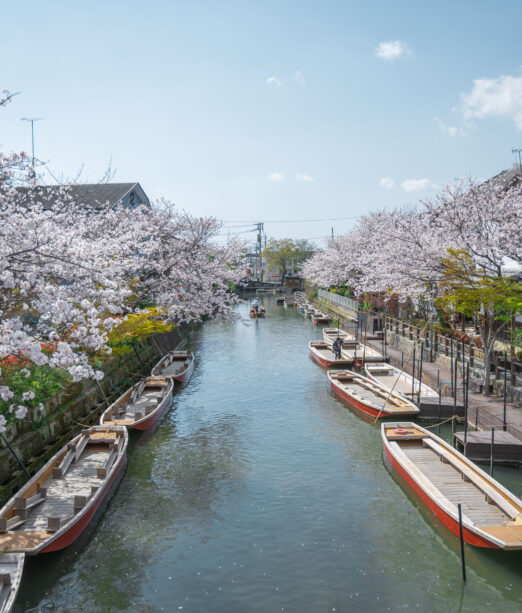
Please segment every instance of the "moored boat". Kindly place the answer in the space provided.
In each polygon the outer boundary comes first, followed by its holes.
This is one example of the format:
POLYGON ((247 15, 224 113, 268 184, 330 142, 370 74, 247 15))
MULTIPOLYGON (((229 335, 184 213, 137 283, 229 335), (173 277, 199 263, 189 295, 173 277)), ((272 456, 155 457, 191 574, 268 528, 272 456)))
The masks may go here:
POLYGON ((387 363, 380 362, 376 363, 366 363, 364 367, 368 377, 374 380, 404 396, 410 398, 423 397, 438 398, 437 392, 427 385, 421 382, 407 373, 387 363))
POLYGON ((310 354, 313 360, 322 366, 327 368, 332 367, 348 367, 353 364, 353 360, 349 357, 346 356, 341 353, 341 358, 337 359, 331 345, 323 341, 310 341, 309 346, 310 350, 310 354))
POLYGON ((388 422, 382 424, 381 429, 385 455, 393 470, 397 472, 424 504, 454 535, 459 536, 458 503, 462 506, 462 521, 464 542, 478 547, 522 550, 522 501, 470 460, 454 449, 442 439, 419 425, 409 422, 388 422))
POLYGON ((283 304, 285 299, 284 296, 278 296, 276 299, 276 303, 279 304, 283 304))
POLYGON ((419 413, 418 407, 411 401, 387 389, 381 385, 353 371, 329 371, 328 376, 330 388, 334 394, 357 411, 373 418, 384 418, 396 416, 413 416, 419 413))
POLYGON ((74 542, 91 521, 96 511, 107 497, 125 465, 128 436, 127 429, 122 426, 95 426, 84 430, 61 449, 0 509, 0 550, 10 553, 24 553, 31 555, 61 550, 74 542))
POLYGON ((172 378, 180 383, 184 383, 188 381, 194 368, 195 361, 193 352, 187 351, 171 351, 161 358, 161 359, 153 368, 151 372, 151 376, 160 376, 172 378))
POLYGON ((100 418, 100 424, 106 426, 124 426, 130 429, 141 430, 149 430, 161 417, 170 405, 174 384, 172 378, 163 376, 156 376, 143 379, 130 388, 117 400, 104 411, 100 418))
POLYGON ((330 323, 331 319, 329 316, 321 312, 316 311, 312 316, 312 320, 314 324, 314 325, 330 323))
POLYGON ((369 362, 383 362, 384 358, 380 352, 368 346, 356 341, 353 338, 343 341, 343 352, 349 356, 359 365, 369 362))
POLYGON ((11 553, 0 554, 0 613, 10 613, 13 607, 20 584, 23 570, 23 566, 25 558, 25 554, 21 553, 16 554, 11 553))
POLYGON ((306 307, 304 312, 306 317, 310 319, 311 319, 313 314, 315 310, 311 307, 307 308, 306 307))
POLYGON ((325 341, 331 344, 339 337, 343 342, 354 341, 356 340, 352 335, 345 331, 339 328, 323 328, 322 330, 323 338, 325 341))

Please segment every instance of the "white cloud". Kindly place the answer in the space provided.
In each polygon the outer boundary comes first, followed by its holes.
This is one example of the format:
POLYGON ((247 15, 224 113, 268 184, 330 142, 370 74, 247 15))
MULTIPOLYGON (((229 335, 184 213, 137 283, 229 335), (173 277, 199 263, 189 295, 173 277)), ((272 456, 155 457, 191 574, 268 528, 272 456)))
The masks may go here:
POLYGON ((422 179, 411 179, 403 181, 401 184, 402 189, 406 192, 423 192, 432 191, 437 188, 429 179, 426 178, 422 179))
POLYGON ((461 94, 462 111, 466 120, 494 118, 512 120, 518 130, 522 130, 522 77, 516 77, 504 75, 496 79, 478 79, 473 81, 473 87, 470 93, 461 94))
POLYGON ((386 189, 390 189, 393 188, 394 184, 394 180, 392 178, 386 177, 382 177, 379 182, 379 186, 386 189))
POLYGON ((279 181, 283 180, 283 174, 279 172, 274 172, 276 173, 271 173, 268 178, 268 180, 273 181, 279 181))
POLYGON ((275 86, 280 87, 282 86, 282 82, 278 77, 274 76, 270 76, 270 77, 266 79, 266 83, 270 85, 277 85, 275 86))
POLYGON ((395 41, 381 41, 375 51, 376 56, 386 61, 393 62, 400 58, 412 55, 412 51, 406 43, 397 40, 395 41))
POLYGON ((312 182, 315 180, 312 177, 305 174, 299 173, 297 173, 296 178, 298 180, 306 182, 312 182))
POLYGON ((301 70, 297 70, 297 71, 294 76, 294 80, 301 86, 305 86, 306 85, 306 81, 304 77, 303 73, 301 70))
POLYGON ((453 126, 449 126, 444 122, 438 118, 434 118, 434 122, 438 125, 439 129, 443 132, 454 138, 458 135, 466 134, 460 128, 453 126))

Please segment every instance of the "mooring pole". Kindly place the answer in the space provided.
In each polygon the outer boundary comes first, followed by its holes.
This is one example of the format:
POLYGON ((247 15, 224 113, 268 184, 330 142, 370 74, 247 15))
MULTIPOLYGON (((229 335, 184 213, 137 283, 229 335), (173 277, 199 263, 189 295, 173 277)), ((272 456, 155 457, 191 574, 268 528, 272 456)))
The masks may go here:
POLYGON ((491 435, 491 439, 490 460, 490 474, 492 477, 493 473, 494 453, 494 434, 495 430, 496 429, 492 428, 491 435))
POLYGON ((422 382, 423 362, 424 342, 421 342, 420 350, 420 354, 419 375, 419 384, 418 401, 420 404, 420 400, 422 388, 422 382))
POLYGON ((506 431, 507 427, 506 417, 507 409, 507 354, 508 353, 504 352, 504 383, 503 406, 503 430, 506 431))
POLYGON ((437 388, 439 391, 439 397, 440 395, 440 370, 437 370, 437 388))
POLYGON ((465 386, 464 405, 464 415, 465 419, 464 432, 464 455, 466 455, 467 436, 468 424, 468 391, 469 369, 469 363, 466 370, 465 386))
POLYGON ((462 574, 463 580, 465 583, 466 579, 465 559, 464 544, 463 530, 462 519, 462 510, 460 502, 458 505, 459 528, 460 540, 461 557, 462 569, 462 574))
POLYGON ((6 437, 2 434, 1 436, 4 443, 7 447, 8 449, 16 460, 27 476, 28 477, 30 478, 31 476, 30 474, 23 463, 14 450, 11 446, 6 437))
POLYGON ((438 433, 440 437, 440 423, 442 408, 441 404, 440 389, 440 384, 438 384, 439 396, 439 424, 438 433))
POLYGON ((405 369, 404 368, 404 351, 401 351, 401 370, 405 369))
POLYGON ((450 339, 450 363, 451 383, 451 394, 453 397, 453 339, 450 339))
POLYGON ((412 387, 411 391, 412 397, 412 401, 414 400, 415 388, 415 364, 416 348, 414 345, 413 352, 413 358, 412 362, 413 366, 412 377, 412 387))

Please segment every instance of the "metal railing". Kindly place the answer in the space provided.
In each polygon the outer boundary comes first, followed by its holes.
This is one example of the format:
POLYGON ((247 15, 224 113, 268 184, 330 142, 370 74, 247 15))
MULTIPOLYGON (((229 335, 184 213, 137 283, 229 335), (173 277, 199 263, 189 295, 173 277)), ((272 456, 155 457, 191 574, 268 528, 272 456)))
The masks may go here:
POLYGON ((333 304, 337 305, 353 313, 358 313, 359 311, 360 303, 357 301, 347 297, 320 289, 318 291, 318 297, 323 300, 326 300, 333 304))

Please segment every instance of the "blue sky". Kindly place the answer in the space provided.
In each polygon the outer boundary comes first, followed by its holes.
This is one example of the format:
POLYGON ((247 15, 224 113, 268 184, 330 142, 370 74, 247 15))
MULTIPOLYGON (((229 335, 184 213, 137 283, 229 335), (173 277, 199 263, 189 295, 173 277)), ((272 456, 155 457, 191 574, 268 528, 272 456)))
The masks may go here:
POLYGON ((36 154, 57 174, 72 178, 83 164, 83 181, 98 181, 111 158, 116 181, 139 181, 150 197, 164 196, 193 214, 212 215, 238 226, 240 221, 265 221, 268 236, 316 238, 349 230, 355 217, 374 208, 400 206, 430 195, 437 187, 466 175, 484 179, 513 164, 512 147, 522 147, 522 2, 368 1, 153 1, 145 2, 28 2, 2 5, 2 63, 0 87, 20 92, 12 104, 0 112, 0 145, 3 151, 30 149, 30 129, 21 116, 45 117, 36 126, 36 154), (277 223, 271 221, 331 218, 337 221, 277 223))

